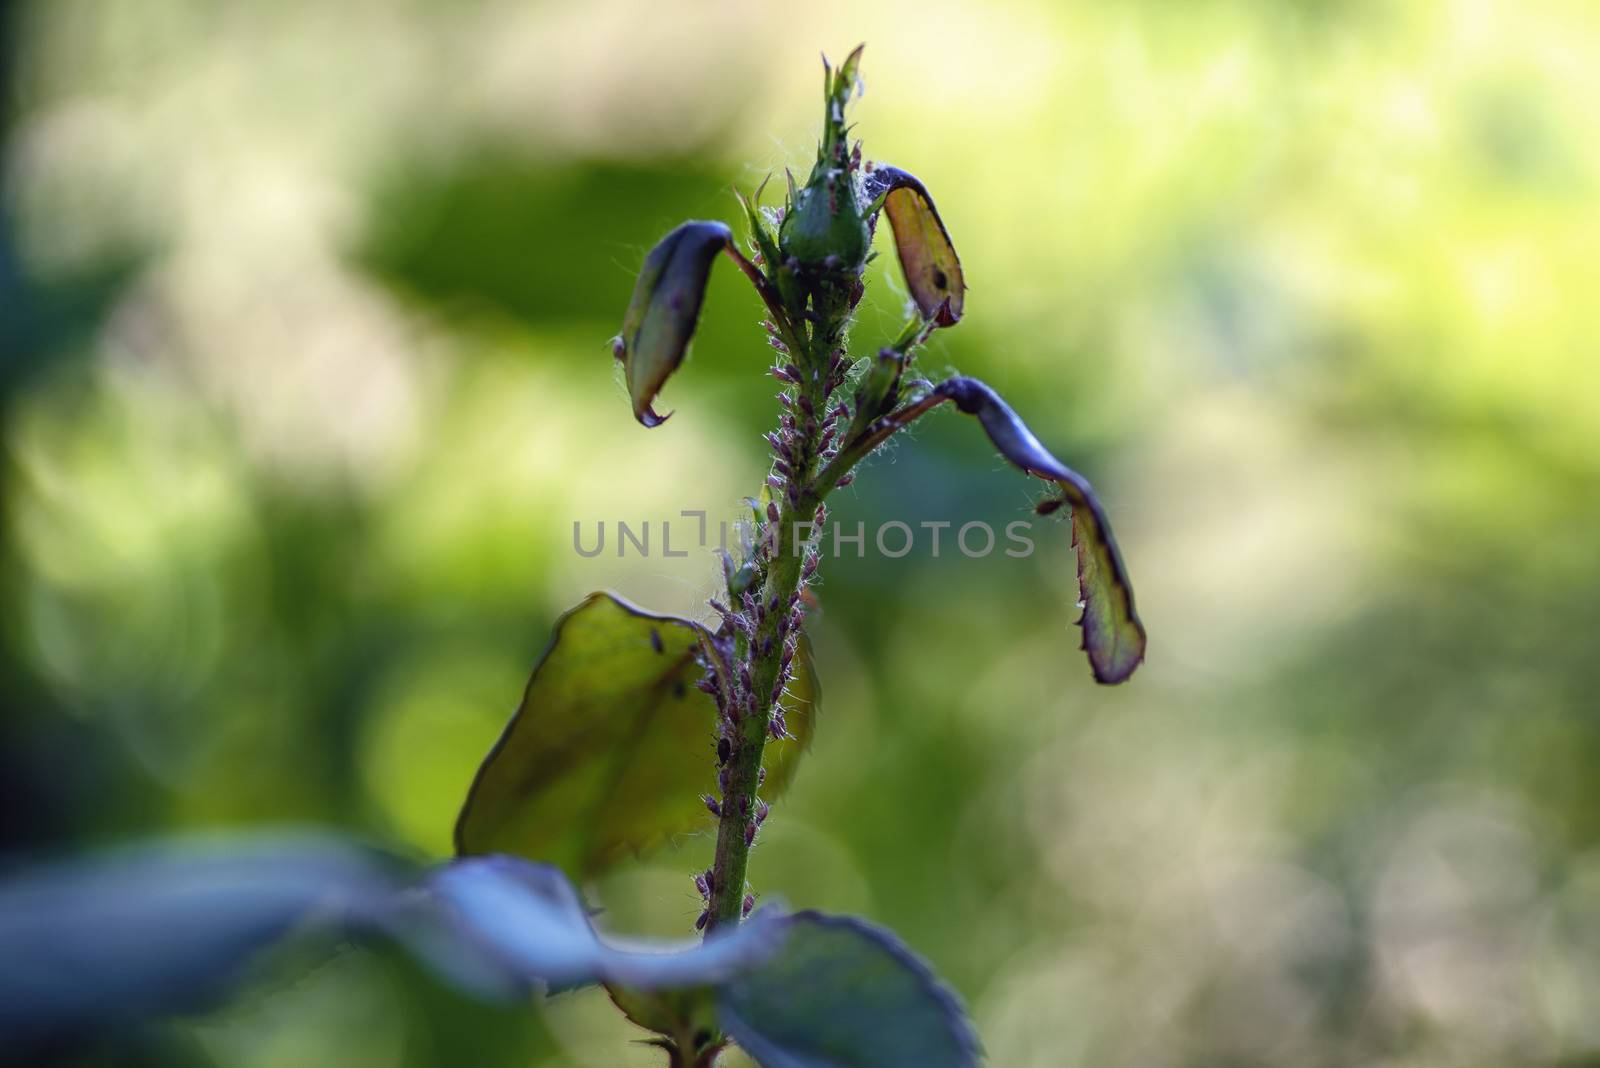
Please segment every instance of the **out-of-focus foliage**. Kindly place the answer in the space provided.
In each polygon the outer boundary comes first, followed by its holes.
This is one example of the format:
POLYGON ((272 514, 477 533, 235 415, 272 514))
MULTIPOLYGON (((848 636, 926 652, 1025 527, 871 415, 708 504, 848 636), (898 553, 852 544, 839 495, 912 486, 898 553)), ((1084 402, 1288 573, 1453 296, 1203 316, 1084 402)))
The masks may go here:
MULTIPOLYGON (((407 949, 444 982, 482 1000, 522 1005, 533 991, 566 991, 602 983, 638 998, 675 997, 690 1010, 666 1033, 691 1049, 710 1046, 715 1031, 694 1039, 718 996, 752 973, 765 980, 797 957, 817 963, 804 949, 825 944, 816 932, 831 925, 874 943, 884 940, 859 923, 766 909, 734 929, 672 947, 654 943, 609 943, 596 932, 580 894, 559 867, 502 855, 453 859, 426 871, 344 836, 301 833, 162 839, 9 874, 0 881, 0 1027, 9 1063, 41 1063, 65 1059, 97 1046, 113 1047, 149 1022, 217 1007, 283 942, 296 942, 310 955, 338 950, 342 936, 381 937, 407 949)), ((959 1007, 904 954, 889 973, 923 978, 924 1005, 909 1001, 909 1014, 934 1005, 959 1017, 959 1007)), ((873 1018, 856 1013, 852 1030, 836 1019, 834 1033, 858 1045, 873 1018)))
MULTIPOLYGON (((813 636, 830 703, 807 766, 764 830, 751 870, 761 893, 888 923, 962 992, 996 1064, 1573 1064, 1600 1051, 1600 658, 1600 366, 1594 291, 1600 280, 1600 15, 1583 0, 1280 0, 794 5, 146 3, 38 0, 8 6, 0 297, 4 465, 0 472, 0 812, 8 851, 40 852, 157 829, 320 819, 445 856, 455 811, 563 607, 599 587, 692 615, 716 572, 709 555, 662 556, 661 522, 690 549, 704 508, 711 534, 760 480, 758 438, 776 415, 748 326, 762 308, 735 271, 715 271, 673 421, 648 435, 629 419, 607 344, 650 238, 682 218, 735 218, 729 187, 811 159, 818 48, 867 39, 873 60, 858 111, 878 159, 918 161, 971 282, 961 330, 938 333, 924 368, 947 361, 995 385, 1055 453, 1081 458, 1137 571, 1140 613, 1158 642, 1129 686, 1097 690, 1080 665, 1059 604, 1075 595, 1066 540, 1040 529, 1032 557, 967 559, 952 542, 962 522, 1026 519, 1032 499, 952 416, 933 416, 829 505, 868 545, 826 562, 813 636), (876 553, 871 531, 895 519, 919 532, 906 558, 876 553), (617 557, 617 521, 652 522, 656 552, 617 557), (573 552, 574 521, 612 534, 598 557, 573 552), (936 559, 921 523, 950 521, 936 559)), ((396 1066, 657 1063, 600 993, 557 997, 533 1013, 476 1008, 389 955, 348 955, 302 982, 265 982, 219 1015, 159 1030, 109 1063, 396 1066)), ((711 838, 708 830, 606 876, 596 890, 616 928, 685 935, 711 838)), ((857 352, 873 352, 903 321, 898 268, 879 234, 881 282, 859 316, 857 352)))
POLYGON ((779 951, 720 992, 717 1000, 721 1022, 743 1049, 773 1068, 967 1068, 978 1063, 979 1043, 958 1001, 891 932, 853 917, 829 917, 810 911, 785 918, 787 937, 779 951))

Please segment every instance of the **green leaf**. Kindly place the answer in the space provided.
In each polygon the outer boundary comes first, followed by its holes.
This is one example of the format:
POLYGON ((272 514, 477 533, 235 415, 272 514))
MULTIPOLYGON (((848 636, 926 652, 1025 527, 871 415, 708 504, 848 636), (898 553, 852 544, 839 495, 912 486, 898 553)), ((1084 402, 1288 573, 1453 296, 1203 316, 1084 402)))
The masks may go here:
POLYGON ((893 232, 898 256, 912 297, 923 316, 942 326, 953 326, 963 315, 965 286, 963 269, 952 242, 931 197, 921 182, 911 174, 892 166, 878 165, 866 177, 863 188, 869 203, 881 200, 893 232))
MULTIPOLYGON (((971 378, 956 378, 940 385, 939 391, 953 400, 961 411, 976 416, 992 442, 1009 461, 1026 472, 1054 483, 1062 492, 1061 502, 1070 507, 1083 611, 1078 622, 1083 631, 1083 644, 1098 682, 1111 685, 1127 680, 1142 660, 1146 650, 1146 632, 1136 612, 1131 584, 1108 520, 1088 481, 1055 458, 1038 440, 1016 414, 988 385, 971 378)), ((1045 513, 1055 510, 1048 501, 1040 512, 1045 513)))
MULTIPOLYGON (((501 852, 554 863, 581 879, 669 837, 711 824, 700 797, 715 783, 715 702, 694 685, 703 672, 694 655, 711 636, 701 625, 678 617, 649 613, 606 593, 595 593, 563 616, 513 718, 478 772, 456 825, 457 850, 464 855, 501 852)), ((814 731, 817 690, 807 644, 801 641, 796 676, 782 705, 794 740, 770 744, 766 793, 775 797, 791 781, 800 755, 814 731)))
POLYGON ((505 855, 461 859, 438 869, 429 881, 433 896, 446 908, 461 933, 520 978, 549 987, 567 989, 600 981, 639 991, 681 990, 712 985, 740 975, 770 956, 788 935, 781 918, 761 913, 743 924, 702 941, 688 941, 679 947, 600 940, 589 920, 589 913, 573 885, 558 868, 505 855))
POLYGON ((733 247, 731 229, 717 221, 686 221, 664 237, 647 255, 625 316, 621 333, 613 341, 613 352, 623 365, 635 417, 646 427, 655 427, 667 419, 653 411, 652 403, 666 381, 682 363, 695 330, 713 262, 718 253, 733 247))
POLYGON ((606 990, 612 1001, 630 1021, 643 1028, 674 1039, 677 1044, 695 1048, 694 1036, 703 1032, 715 1037, 719 1033, 715 1013, 715 990, 710 987, 648 990, 608 984, 606 990), (689 1042, 680 1042, 680 1036, 689 1036, 689 1042))
POLYGON ((326 836, 299 834, 240 840, 215 839, 146 844, 17 874, 0 885, 0 1041, 12 1054, 34 1041, 76 1041, 147 1017, 203 1008, 221 999, 268 947, 308 918, 373 920, 382 914, 401 883, 401 870, 371 850, 326 836))
POLYGON ((977 1038, 958 999, 893 934, 858 919, 803 912, 784 918, 788 931, 782 948, 757 967, 718 990, 718 1017, 724 1029, 765 1068, 965 1068, 979 1064, 977 1038))
POLYGON ((738 188, 734 188, 734 194, 746 216, 754 248, 760 255, 769 276, 776 276, 777 269, 781 261, 774 235, 761 213, 759 202, 761 193, 767 183, 763 182, 752 197, 748 198, 738 188))

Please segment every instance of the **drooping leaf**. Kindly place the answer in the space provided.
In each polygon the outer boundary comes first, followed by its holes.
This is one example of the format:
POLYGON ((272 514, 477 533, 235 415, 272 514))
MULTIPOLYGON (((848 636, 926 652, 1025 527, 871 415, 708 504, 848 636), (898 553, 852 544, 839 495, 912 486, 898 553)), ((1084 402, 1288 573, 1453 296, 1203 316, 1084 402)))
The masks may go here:
POLYGON ((864 192, 869 203, 883 197, 882 208, 892 228, 898 256, 912 297, 923 316, 942 326, 953 326, 963 315, 965 286, 963 269, 952 242, 932 199, 921 182, 911 174, 892 166, 878 165, 865 178, 864 192))
POLYGON ((732 247, 731 229, 717 221, 692 221, 683 223, 665 236, 647 255, 626 313, 621 333, 613 342, 614 355, 623 363, 634 414, 645 427, 656 427, 668 417, 656 414, 651 405, 664 384, 683 361, 698 320, 713 261, 717 254, 732 247))
POLYGON ((303 922, 317 916, 334 923, 350 919, 378 921, 401 883, 401 870, 369 849, 326 836, 296 833, 243 840, 206 839, 130 847, 14 875, 0 885, 0 1047, 14 1053, 27 1043, 76 1040, 148 1017, 204 1008, 222 999, 267 947, 303 922))
POLYGON ((677 946, 600 939, 575 888, 560 869, 507 855, 460 859, 437 870, 429 880, 433 895, 449 910, 465 935, 526 980, 560 989, 602 982, 637 990, 677 990, 715 985, 741 974, 768 958, 782 944, 788 929, 776 914, 762 913, 723 934, 677 946))
POLYGON ((718 989, 718 1019, 729 1034, 765 1068, 969 1068, 978 1064, 978 1042, 959 1000, 891 933, 856 918, 801 912, 784 918, 788 934, 779 950, 746 974, 718 989))
POLYGON ((1135 607, 1131 583, 1105 513, 1086 479, 1054 458, 1013 411, 988 385, 971 378, 956 378, 943 383, 938 390, 951 398, 962 412, 976 416, 995 447, 1014 465, 1059 487, 1070 510, 1083 612, 1078 622, 1083 631, 1083 648, 1087 653, 1097 681, 1110 685, 1126 680, 1142 660, 1146 649, 1146 634, 1135 607))
MULTIPOLYGON (((694 656, 707 632, 691 620, 646 612, 607 593, 595 593, 563 616, 513 718, 478 772, 456 825, 456 845, 462 855, 501 852, 554 863, 581 879, 668 837, 708 825, 711 818, 699 798, 715 784, 715 702, 694 685, 703 673, 694 656)), ((774 797, 786 786, 815 727, 816 685, 808 647, 802 642, 795 675, 783 705, 792 740, 769 745, 767 795, 774 797)))

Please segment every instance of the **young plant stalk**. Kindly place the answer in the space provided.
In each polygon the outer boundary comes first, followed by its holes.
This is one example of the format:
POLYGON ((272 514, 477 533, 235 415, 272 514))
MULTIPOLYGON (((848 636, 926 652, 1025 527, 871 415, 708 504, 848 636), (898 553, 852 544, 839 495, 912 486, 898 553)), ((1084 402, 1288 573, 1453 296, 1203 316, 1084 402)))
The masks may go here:
POLYGON ((708 1068, 730 1043, 765 1065, 836 1065, 840 1068, 979 1068, 979 1044, 960 1002, 913 952, 888 931, 858 918, 768 908, 751 917, 750 856, 774 798, 781 794, 816 727, 818 694, 804 623, 805 590, 817 573, 827 500, 880 445, 927 413, 947 404, 977 421, 993 447, 1013 466, 1051 487, 1036 511, 1070 519, 1077 569, 1084 651, 1098 683, 1125 682, 1143 659, 1146 638, 1108 519, 1086 480, 1053 456, 992 388, 962 375, 934 383, 910 375, 915 353, 934 331, 956 325, 964 312, 965 273, 932 199, 920 181, 899 168, 865 162, 844 121, 861 55, 858 47, 837 70, 825 65, 825 116, 816 161, 803 184, 790 175, 781 209, 739 197, 750 232, 745 250, 722 221, 688 221, 671 230, 647 255, 612 351, 621 363, 634 416, 647 429, 668 421, 653 405, 688 353, 713 265, 725 254, 752 283, 765 308, 781 411, 768 439, 773 456, 748 545, 722 557, 724 587, 710 602, 715 623, 648 611, 611 593, 595 592, 562 616, 512 718, 479 769, 457 819, 453 917, 477 915, 527 976, 554 988, 599 981, 626 1017, 649 1032, 675 1068, 708 1068), (670 838, 704 829, 708 809, 717 826, 713 865, 693 878, 704 905, 695 925, 710 936, 685 953, 632 955, 610 952, 589 924, 589 911, 567 877, 587 879, 670 838), (872 356, 852 361, 845 347, 879 218, 887 219, 911 304, 905 327, 872 356), (716 793, 707 793, 704 725, 715 722, 716 793))
POLYGON ((721 726, 729 754, 719 777, 722 797, 707 913, 708 930, 737 922, 747 909, 746 877, 749 853, 767 811, 758 794, 762 779, 762 759, 768 737, 787 734, 778 701, 793 669, 802 622, 801 592, 816 560, 801 534, 821 525, 821 497, 813 482, 818 463, 832 457, 837 425, 823 416, 831 399, 829 364, 833 354, 831 340, 841 336, 850 310, 845 305, 807 331, 789 329, 806 340, 795 362, 779 367, 799 379, 787 393, 783 420, 771 436, 778 454, 768 486, 770 501, 753 551, 761 581, 749 592, 728 588, 729 604, 742 614, 746 630, 739 630, 734 643, 735 679, 743 691, 721 726))
POLYGON ((779 425, 767 438, 775 455, 762 500, 756 500, 756 538, 744 560, 723 559, 727 592, 709 602, 722 621, 702 642, 703 688, 718 706, 718 795, 703 798, 718 824, 713 866, 694 880, 706 904, 696 926, 709 931, 737 925, 754 905, 746 884, 750 852, 769 809, 760 797, 767 741, 787 736, 783 693, 802 657, 803 591, 819 566, 815 533, 823 524, 828 493, 853 479, 855 466, 901 429, 945 402, 978 421, 993 444, 1014 466, 1056 488, 1038 510, 1070 516, 1077 557, 1085 649, 1098 682, 1121 683, 1143 659, 1145 636, 1107 519, 1086 480, 1049 454, 1005 402, 980 381, 957 376, 936 384, 907 377, 915 352, 936 329, 955 326, 964 312, 965 281, 960 261, 931 197, 918 179, 894 166, 863 164, 860 142, 851 143, 843 113, 856 88, 859 47, 836 71, 825 67, 825 116, 815 164, 803 185, 790 174, 782 210, 767 210, 740 197, 750 229, 750 255, 741 252, 726 224, 689 221, 667 235, 647 257, 613 352, 623 365, 636 418, 649 428, 666 422, 652 407, 659 390, 685 358, 713 261, 725 253, 753 283, 770 316, 763 324, 778 358, 772 372, 781 383, 779 425), (880 216, 888 220, 913 307, 905 328, 873 358, 853 362, 845 353, 845 335, 861 297, 874 229, 880 216))

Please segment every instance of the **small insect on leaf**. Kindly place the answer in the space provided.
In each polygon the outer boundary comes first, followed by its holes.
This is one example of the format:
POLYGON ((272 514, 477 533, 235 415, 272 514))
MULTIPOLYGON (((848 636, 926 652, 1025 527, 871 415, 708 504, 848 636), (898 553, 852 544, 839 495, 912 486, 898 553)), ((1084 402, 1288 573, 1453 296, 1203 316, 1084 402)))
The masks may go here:
POLYGON ((713 221, 686 221, 664 237, 647 255, 625 316, 621 333, 612 341, 614 356, 623 363, 634 415, 646 427, 655 427, 667 419, 653 410, 653 400, 682 362, 695 329, 713 262, 717 254, 732 247, 732 232, 724 223, 713 221))
POLYGON ((929 193, 916 177, 893 166, 879 165, 866 176, 864 191, 870 204, 882 199, 882 209, 892 228, 898 256, 912 297, 922 314, 942 327, 954 325, 963 315, 965 285, 963 269, 948 233, 929 193))

